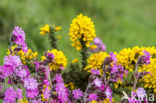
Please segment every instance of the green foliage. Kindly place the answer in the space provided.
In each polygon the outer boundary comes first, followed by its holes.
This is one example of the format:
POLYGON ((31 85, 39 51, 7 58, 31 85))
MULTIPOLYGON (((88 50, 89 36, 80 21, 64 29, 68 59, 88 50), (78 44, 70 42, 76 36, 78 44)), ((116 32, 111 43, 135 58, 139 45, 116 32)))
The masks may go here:
POLYGON ((156 46, 156 28, 155 30, 156 25, 156 21, 153 20, 156 18, 155 10, 156 12, 156 6, 155 8, 156 0, 1 0, 0 7, 0 41, 1 39, 0 48, 0 62, 2 65, 2 59, 4 56, 7 49, 7 46, 9 42, 9 37, 14 26, 15 25, 22 26, 26 34, 26 39, 29 47, 36 51, 36 49, 39 53, 39 56, 42 55, 42 52, 50 49, 50 45, 48 41, 48 38, 39 34, 39 28, 45 24, 54 24, 57 26, 62 26, 62 30, 57 33, 57 35, 61 35, 62 37, 59 43, 60 48, 68 57, 69 61, 80 55, 75 49, 71 47, 71 43, 69 39, 68 32, 69 27, 72 19, 80 13, 82 13, 92 18, 95 24, 96 32, 97 36, 99 36, 107 46, 107 51, 118 51, 126 47, 131 47, 136 45, 143 46, 156 46))

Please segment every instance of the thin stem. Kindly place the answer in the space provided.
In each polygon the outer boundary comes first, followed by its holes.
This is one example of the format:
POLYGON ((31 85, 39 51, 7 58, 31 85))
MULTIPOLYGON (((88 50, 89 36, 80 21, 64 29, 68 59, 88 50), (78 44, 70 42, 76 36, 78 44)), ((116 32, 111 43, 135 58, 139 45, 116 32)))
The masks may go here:
POLYGON ((87 61, 86 61, 88 57, 87 50, 88 52, 88 48, 86 46, 84 41, 83 40, 83 36, 80 40, 82 46, 82 50, 80 51, 82 59, 82 63, 81 61, 82 65, 82 68, 85 68, 87 63, 87 61))
POLYGON ((138 69, 138 64, 136 62, 135 68, 134 77, 135 81, 133 87, 133 92, 135 90, 139 76, 138 69), (135 74, 136 74, 136 75, 135 76, 135 74))
POLYGON ((50 44, 53 49, 58 49, 57 43, 57 39, 56 38, 54 29, 51 29, 50 32, 49 36, 50 44))

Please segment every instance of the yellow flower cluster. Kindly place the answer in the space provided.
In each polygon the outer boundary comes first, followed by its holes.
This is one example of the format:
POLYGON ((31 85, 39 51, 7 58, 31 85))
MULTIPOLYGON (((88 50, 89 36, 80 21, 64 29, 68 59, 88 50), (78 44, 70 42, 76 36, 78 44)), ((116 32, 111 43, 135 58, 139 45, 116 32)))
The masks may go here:
POLYGON ((76 58, 74 60, 73 59, 71 63, 73 64, 78 62, 79 60, 80 59, 76 58))
POLYGON ((135 69, 135 64, 137 61, 139 57, 139 56, 144 55, 143 52, 145 50, 151 54, 151 60, 150 58, 151 63, 147 65, 144 64, 144 65, 140 67, 139 65, 138 69, 139 67, 138 71, 141 72, 150 72, 150 73, 144 76, 143 77, 140 81, 139 79, 139 82, 143 83, 144 87, 147 88, 155 90, 153 91, 156 92, 156 48, 154 47, 140 47, 140 48, 137 46, 133 48, 130 48, 124 49, 119 52, 117 56, 118 62, 118 63, 122 65, 128 70, 131 72, 135 69))
POLYGON ((19 99, 17 102, 18 103, 28 103, 28 100, 19 99))
POLYGON ((81 41, 85 42, 85 44, 88 48, 90 45, 90 41, 91 43, 96 36, 93 21, 92 23, 91 19, 86 16, 84 16, 81 14, 79 15, 74 19, 73 20, 71 25, 70 26, 70 30, 69 28, 70 33, 68 34, 72 37, 70 38, 73 43, 72 42, 72 46, 76 48, 77 50, 81 50, 82 46, 80 41, 83 40, 81 41))
POLYGON ((46 25, 40 28, 40 34, 44 35, 45 34, 50 33, 50 27, 47 23, 46 25))
MULTIPOLYGON (((34 60, 37 58, 37 54, 39 53, 35 52, 34 52, 30 49, 29 48, 27 52, 23 52, 23 50, 21 50, 17 52, 16 51, 11 54, 14 55, 18 55, 20 57, 23 64, 26 64, 27 61, 31 62, 29 61, 34 60)), ((14 49, 18 46, 16 45, 14 46, 13 47, 12 45, 11 50, 14 51, 14 49)), ((8 50, 7 53, 7 55, 10 55, 10 50, 8 50)))
POLYGON ((155 54, 156 56, 155 52, 156 54, 156 49, 153 47, 143 47, 139 48, 137 45, 136 47, 130 48, 126 48, 120 51, 117 55, 117 60, 118 64, 120 64, 124 67, 131 72, 135 69, 136 68, 134 68, 137 61, 139 57, 139 56, 144 55, 143 52, 145 50, 152 54, 153 56, 155 54))
POLYGON ((89 73, 91 69, 98 69, 102 74, 102 65, 105 59, 105 58, 109 56, 106 52, 104 52, 100 51, 102 52, 92 54, 87 60, 88 65, 85 67, 85 70, 88 70, 89 73))
MULTIPOLYGON (((66 67, 67 63, 67 59, 62 51, 58 51, 57 49, 53 49, 52 51, 47 51, 53 54, 54 56, 54 61, 51 63, 49 63, 50 70, 54 70, 63 68, 64 69, 66 67)), ((42 56, 42 60, 45 60, 47 58, 44 56, 42 56)))

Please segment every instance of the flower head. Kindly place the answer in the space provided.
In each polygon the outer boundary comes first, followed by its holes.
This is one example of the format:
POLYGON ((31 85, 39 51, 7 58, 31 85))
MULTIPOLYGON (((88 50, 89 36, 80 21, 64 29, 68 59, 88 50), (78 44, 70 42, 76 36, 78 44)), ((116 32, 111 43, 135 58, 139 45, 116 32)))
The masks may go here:
POLYGON ((40 34, 45 35, 43 34, 50 33, 50 27, 47 23, 46 25, 40 28, 40 34))
POLYGON ((80 89, 76 89, 72 91, 72 96, 73 94, 74 99, 79 100, 82 98, 83 94, 83 93, 80 89))
POLYGON ((37 90, 39 89, 32 89, 34 90, 29 89, 25 91, 27 92, 26 93, 27 97, 32 99, 38 96, 39 91, 37 90))
POLYGON ((101 87, 102 83, 102 81, 98 78, 97 78, 92 82, 96 85, 94 86, 101 87))
POLYGON ((100 73, 101 72, 97 69, 92 69, 90 70, 93 75, 99 75, 100 73))
POLYGON ((146 95, 146 90, 145 92, 144 88, 138 88, 136 92, 136 96, 140 99, 143 100, 143 99, 146 95))
POLYGON ((98 96, 97 94, 93 93, 89 94, 88 100, 91 102, 91 101, 96 100, 97 100, 98 96))
POLYGON ((7 89, 4 94, 5 98, 4 96, 4 102, 7 103, 15 103, 17 96, 16 92, 15 91, 12 87, 11 87, 7 89))
POLYGON ((13 32, 12 30, 12 34, 11 41, 17 44, 18 45, 23 45, 25 42, 25 34, 23 30, 21 30, 23 29, 17 26, 15 26, 13 32))
MULTIPOLYGON (((50 70, 56 70, 56 69, 64 69, 66 66, 67 65, 67 59, 62 51, 58 51, 57 49, 53 49, 52 51, 49 51, 47 53, 50 53, 53 54, 54 56, 53 55, 51 59, 54 59, 54 60, 51 60, 51 62, 49 62, 48 66, 50 67, 50 70), (54 58, 53 58, 54 57, 54 58)), ((42 60, 46 60, 46 56, 42 56, 42 60)), ((50 60, 49 60, 50 61, 50 60)))
POLYGON ((32 90, 37 89, 38 85, 37 80, 33 78, 27 78, 29 79, 25 79, 24 83, 24 87, 29 90, 32 90))
POLYGON ((86 17, 88 16, 84 16, 82 14, 78 15, 75 19, 74 18, 71 25, 70 26, 69 32, 70 31, 69 35, 72 37, 70 38, 73 43, 72 42, 72 46, 76 48, 77 50, 81 50, 82 46, 81 41, 85 42, 85 44, 88 48, 90 45, 90 41, 91 43, 96 36, 95 33, 94 25, 90 18, 86 17))

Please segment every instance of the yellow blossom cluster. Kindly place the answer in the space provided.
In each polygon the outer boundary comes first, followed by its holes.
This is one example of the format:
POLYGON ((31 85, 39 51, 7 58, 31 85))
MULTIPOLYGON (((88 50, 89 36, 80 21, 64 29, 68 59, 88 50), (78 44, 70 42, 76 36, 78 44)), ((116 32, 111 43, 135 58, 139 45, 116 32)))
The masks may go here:
MULTIPOLYGON (((110 98, 107 98, 103 101, 101 101, 99 102, 95 100, 94 100, 89 103, 111 103, 109 99, 110 98)), ((114 103, 114 99, 112 99, 113 103, 114 103)))
POLYGON ((138 67, 138 71, 141 72, 149 72, 149 74, 147 74, 144 76, 143 77, 140 81, 139 79, 139 82, 143 83, 144 87, 147 88, 155 90, 153 91, 156 92, 156 48, 154 47, 140 47, 140 48, 137 46, 133 48, 127 48, 120 51, 117 56, 118 62, 120 64, 125 67, 125 69, 129 70, 131 73, 135 68, 135 64, 137 61, 139 57, 139 56, 144 55, 143 52, 145 50, 151 54, 151 58, 150 59, 151 63, 147 65, 144 64, 144 65, 138 67))
POLYGON ((88 65, 85 67, 85 70, 88 70, 89 73, 91 69, 98 69, 102 74, 102 66, 105 59, 105 58, 109 56, 106 52, 104 52, 100 51, 102 52, 92 54, 87 60, 88 65))
MULTIPOLYGON (((51 53, 54 55, 54 61, 51 62, 53 63, 49 63, 50 70, 54 70, 63 68, 64 69, 66 67, 67 63, 67 59, 62 51, 58 51, 57 49, 54 49, 50 51, 47 51, 51 53)), ((42 60, 45 60, 47 58, 44 56, 42 56, 42 60)))
POLYGON ((46 25, 40 28, 40 34, 44 35, 45 34, 50 33, 50 27, 47 23, 46 25))
POLYGON ((117 55, 117 61, 119 65, 120 63, 123 67, 131 72, 135 69, 136 68, 134 68, 137 61, 139 57, 139 56, 144 55, 143 52, 145 50, 150 53, 152 54, 150 55, 154 55, 155 54, 156 56, 156 49, 153 47, 141 47, 135 46, 137 47, 130 48, 126 48, 120 51, 117 55))
MULTIPOLYGON (((12 55, 18 55, 20 57, 23 64, 26 64, 27 60, 29 62, 31 62, 31 60, 35 60, 37 58, 37 54, 39 53, 35 52, 34 52, 30 49, 29 48, 27 52, 23 52, 23 50, 17 51, 19 52, 15 51, 14 51, 17 46, 16 44, 15 46, 12 46, 11 49, 12 52, 13 50, 12 55)), ((10 50, 8 50, 7 53, 7 55, 10 55, 10 50)))
POLYGON ((88 17, 81 14, 79 15, 75 18, 73 20, 71 25, 70 26, 70 30, 69 28, 70 33, 69 33, 71 41, 73 42, 72 45, 74 47, 78 50, 81 50, 82 46, 81 41, 83 41, 88 48, 90 45, 90 44, 96 36, 95 32, 94 25, 90 18, 88 18, 88 17))

